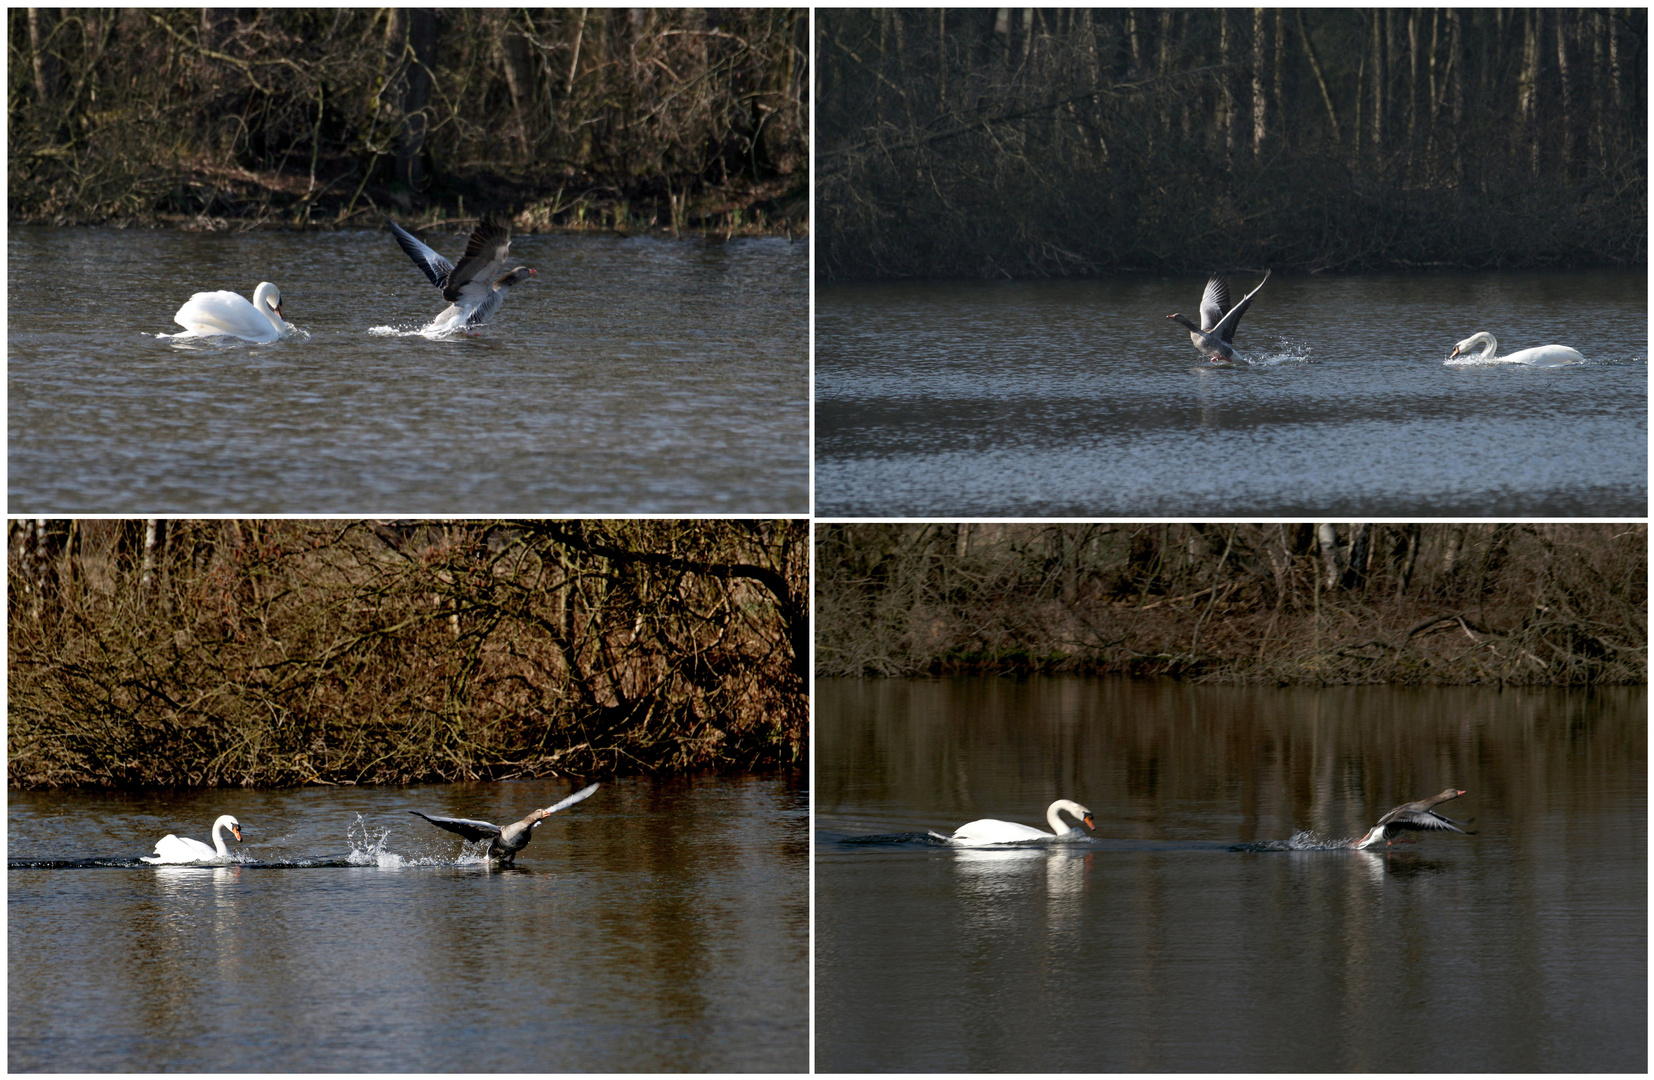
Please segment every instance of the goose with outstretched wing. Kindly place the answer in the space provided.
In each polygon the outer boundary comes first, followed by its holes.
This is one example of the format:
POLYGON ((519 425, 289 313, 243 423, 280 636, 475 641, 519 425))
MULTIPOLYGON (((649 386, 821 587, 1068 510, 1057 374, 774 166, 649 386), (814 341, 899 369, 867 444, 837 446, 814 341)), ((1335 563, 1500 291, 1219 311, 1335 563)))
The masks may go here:
POLYGON ((526 847, 532 838, 534 828, 546 818, 591 796, 601 785, 594 783, 547 808, 535 810, 522 820, 502 827, 485 821, 432 816, 416 810, 409 811, 438 827, 457 834, 472 842, 489 841, 488 857, 508 864, 513 862, 516 854, 526 847))

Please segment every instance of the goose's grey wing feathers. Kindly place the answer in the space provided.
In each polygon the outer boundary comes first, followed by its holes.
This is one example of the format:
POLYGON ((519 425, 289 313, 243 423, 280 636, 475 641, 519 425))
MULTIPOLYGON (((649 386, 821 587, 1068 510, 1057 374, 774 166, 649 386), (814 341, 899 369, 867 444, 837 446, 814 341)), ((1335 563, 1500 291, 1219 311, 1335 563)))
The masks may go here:
POLYGON ((544 810, 546 814, 554 813, 577 803, 589 797, 598 790, 601 785, 598 783, 594 783, 551 806, 544 810))
POLYGON ((444 298, 452 302, 459 301, 467 286, 476 285, 485 290, 491 289, 493 281, 499 274, 508 256, 510 237, 510 227, 494 221, 484 221, 477 225, 459 262, 448 276, 443 292, 444 298))
POLYGON ((484 821, 468 819, 459 819, 431 816, 416 810, 408 811, 445 830, 458 834, 470 841, 488 840, 497 837, 501 831, 500 827, 484 821))
POLYGON ((434 285, 446 291, 448 281, 454 270, 452 263, 393 221, 386 219, 387 224, 403 250, 418 267, 423 270, 434 285))
POLYGON ((1465 831, 1449 820, 1432 812, 1398 809, 1385 816, 1380 824, 1392 829, 1429 831, 1430 830, 1446 830, 1464 833, 1465 831))
POLYGON ((1202 330, 1209 331, 1220 322, 1229 308, 1229 296, 1226 278, 1219 274, 1213 274, 1209 279, 1202 296, 1200 308, 1202 330))
MULTIPOLYGON (((1267 268, 1264 277, 1243 299, 1232 308, 1227 310, 1222 316, 1213 332, 1217 333, 1225 343, 1232 343, 1236 328, 1241 318, 1258 292, 1271 275, 1267 268)), ((1224 298, 1227 302, 1227 292, 1225 288, 1224 298)))

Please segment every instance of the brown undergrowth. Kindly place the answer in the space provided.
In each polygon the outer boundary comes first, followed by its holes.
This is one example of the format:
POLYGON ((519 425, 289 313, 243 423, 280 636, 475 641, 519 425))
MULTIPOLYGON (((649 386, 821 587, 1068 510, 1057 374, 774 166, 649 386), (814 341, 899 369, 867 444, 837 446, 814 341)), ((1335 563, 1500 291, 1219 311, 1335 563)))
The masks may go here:
POLYGON ((13 521, 10 551, 8 771, 12 786, 264 786, 392 783, 793 766, 804 760, 806 734, 806 531, 799 521, 360 522, 354 521, 13 521))
POLYGON ((950 524, 820 526, 817 538, 817 671, 821 676, 904 675, 962 671, 1126 673, 1227 682, 1570 685, 1646 682, 1647 532, 1643 525, 1016 525, 950 524))

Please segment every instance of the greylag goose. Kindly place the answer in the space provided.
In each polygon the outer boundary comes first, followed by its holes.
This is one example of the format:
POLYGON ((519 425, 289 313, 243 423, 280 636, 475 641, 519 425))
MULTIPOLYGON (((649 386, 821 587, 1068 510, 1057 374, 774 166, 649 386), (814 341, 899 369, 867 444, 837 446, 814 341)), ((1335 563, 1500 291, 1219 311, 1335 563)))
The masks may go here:
POLYGON ((1465 790, 1450 788, 1434 796, 1398 806, 1379 819, 1378 823, 1359 840, 1352 842, 1351 847, 1364 849, 1382 842, 1393 842, 1392 837, 1404 831, 1448 830, 1470 835, 1458 823, 1435 812, 1432 808, 1441 803, 1465 795, 1465 790))
POLYGON ((222 815, 216 819, 212 831, 213 846, 209 846, 201 841, 169 834, 156 843, 153 856, 140 856, 141 861, 151 864, 181 864, 226 858, 229 853, 222 835, 223 830, 229 829, 238 843, 242 841, 239 823, 233 815, 222 815))
MULTIPOLYGON (((1501 362, 1547 365, 1583 362, 1585 358, 1573 348, 1553 344, 1526 349, 1497 358, 1501 362)), ((1490 332, 1479 332, 1455 345, 1449 359, 1453 359, 1478 347, 1483 350, 1473 358, 1484 361, 1496 359, 1497 340, 1490 332)))
POLYGON ((1060 812, 1068 813, 1090 830, 1095 828, 1093 816, 1087 808, 1071 800, 1059 799, 1049 805, 1047 819, 1052 831, 1048 833, 1031 826, 994 819, 980 819, 959 827, 950 838, 953 842, 973 844, 997 844, 1056 839, 1078 832, 1078 826, 1068 826, 1060 816, 1060 812))
POLYGON ((488 856, 509 864, 513 862, 517 853, 527 846, 532 838, 534 828, 548 816, 588 798, 599 788, 600 784, 593 784, 547 808, 534 811, 522 820, 503 827, 484 821, 431 816, 416 810, 408 811, 439 827, 457 834, 470 842, 489 840, 488 856))
POLYGON ((1263 280, 1238 303, 1230 308, 1227 278, 1220 274, 1213 274, 1209 279, 1202 297, 1200 307, 1201 321, 1199 327, 1181 313, 1174 313, 1165 317, 1179 323, 1189 330, 1192 343, 1212 362, 1235 361, 1241 359, 1231 346, 1239 321, 1260 289, 1271 275, 1267 268, 1263 280))
POLYGON ((481 324, 500 307, 509 289, 517 283, 537 274, 535 270, 521 266, 501 276, 510 245, 510 226, 494 221, 482 221, 475 227, 457 266, 389 219, 386 223, 405 252, 440 290, 450 306, 440 313, 425 330, 429 332, 471 328, 481 324))
POLYGON ((252 303, 233 290, 194 293, 175 314, 174 321, 185 328, 185 332, 170 336, 176 338, 227 336, 260 343, 273 342, 292 333, 294 328, 283 319, 281 294, 277 286, 269 282, 262 282, 256 287, 252 303))

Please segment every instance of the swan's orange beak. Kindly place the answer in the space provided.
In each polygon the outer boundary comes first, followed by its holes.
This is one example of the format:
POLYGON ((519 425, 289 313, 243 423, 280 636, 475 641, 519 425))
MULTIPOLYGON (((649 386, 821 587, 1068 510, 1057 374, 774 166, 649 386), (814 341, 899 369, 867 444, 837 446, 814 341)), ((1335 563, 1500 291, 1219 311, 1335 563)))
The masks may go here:
POLYGON ((1083 822, 1087 829, 1094 831, 1095 827, 1093 818, 1091 814, 1088 814, 1084 817, 1083 822))
POLYGON ((231 830, 236 840, 240 843, 243 839, 239 825, 231 825, 231 830))

